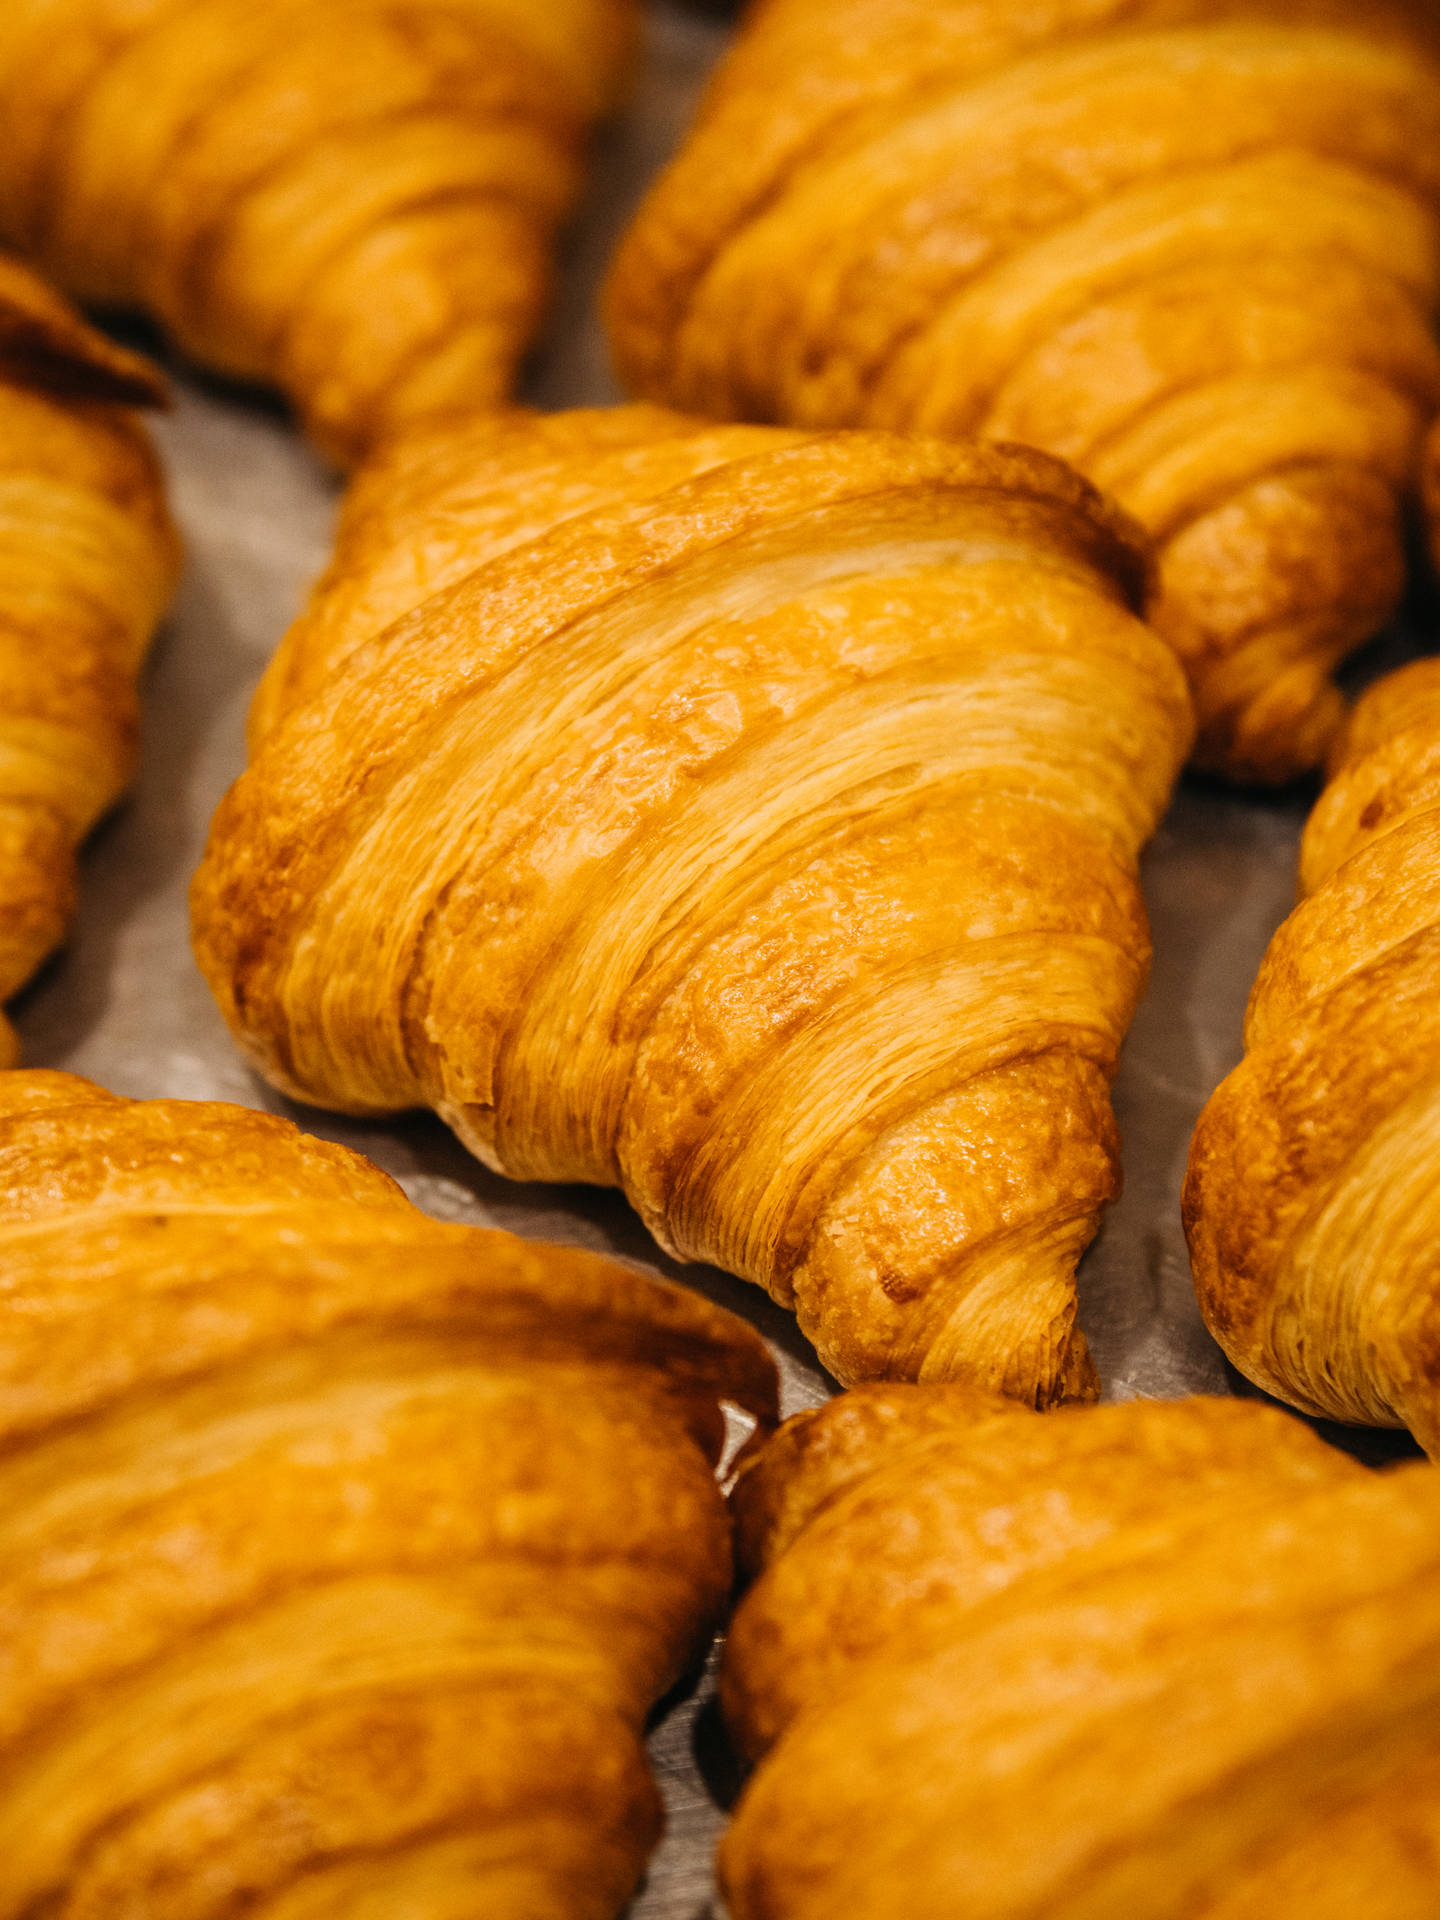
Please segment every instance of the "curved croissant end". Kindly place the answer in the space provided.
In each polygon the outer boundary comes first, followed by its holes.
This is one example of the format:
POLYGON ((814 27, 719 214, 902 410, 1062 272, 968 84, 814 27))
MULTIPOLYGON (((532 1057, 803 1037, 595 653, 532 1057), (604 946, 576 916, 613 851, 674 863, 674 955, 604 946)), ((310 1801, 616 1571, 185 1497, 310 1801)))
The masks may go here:
POLYGON ((219 810, 193 895, 196 953, 235 1034, 260 1071, 299 1097, 359 1113, 432 1105, 488 1164, 517 1178, 619 1184, 669 1251, 753 1278, 790 1306, 839 1377, 965 1375, 1042 1404, 1096 1387, 1075 1319, 1074 1268, 1118 1182, 1108 1081, 1145 975, 1149 942, 1133 870, 1189 742, 1189 704, 1174 655, 1128 611, 1145 571, 1129 526, 1060 464, 1019 450, 706 425, 636 408, 463 425, 395 449, 356 485, 331 570, 276 661, 255 709, 255 760, 219 810))
POLYGON ((946 1920, 1243 1920, 1262 1912, 1283 1920, 1416 1920, 1433 1905, 1440 1850, 1440 1484, 1428 1466, 1373 1476, 1278 1410, 1239 1400, 1144 1402, 1062 1412, 1051 1419, 951 1388, 862 1388, 788 1424, 746 1470, 733 1496, 743 1551, 759 1574, 728 1635, 720 1691, 731 1733, 758 1765, 720 1850, 721 1879, 733 1920, 905 1920, 944 1913, 946 1920))
POLYGON ((641 1741, 646 1710, 697 1649, 730 1586, 729 1532, 712 1473, 723 1435, 722 1396, 773 1422, 775 1373, 757 1334, 699 1298, 588 1254, 427 1220, 376 1167, 270 1116, 222 1104, 121 1100, 67 1074, 7 1073, 0 1080, 0 1917, 168 1920, 351 1920, 422 1912, 430 1920, 611 1920, 633 1889, 661 1820, 641 1741))
POLYGON ((1421 432, 1440 402, 1440 29, 1428 0, 993 0, 769 0, 722 68, 691 138, 642 211, 612 271, 608 310, 619 368, 635 393, 712 416, 985 435, 1037 445, 1072 461, 1143 521, 1160 544, 1159 586, 1151 617, 1186 659, 1199 707, 1198 761, 1242 778, 1279 781, 1320 762, 1343 713, 1332 670, 1392 612, 1404 580, 1402 504, 1414 483, 1421 432))
MULTIPOLYGON (((161 474, 148 437, 128 408, 164 399, 155 370, 98 335, 27 271, 0 256, 0 1004, 15 993, 63 938, 73 910, 75 850, 96 821, 120 796, 133 770, 137 721, 136 678, 179 569, 178 543, 166 510, 161 474)), ((0 1066, 11 1065, 17 1049, 13 1031, 0 1013, 0 1066)))
POLYGON ((1440 1449, 1440 1054, 1440 662, 1428 659, 1387 678, 1362 699, 1340 743, 1330 783, 1307 826, 1302 855, 1302 903, 1274 937, 1252 994, 1246 1020, 1246 1058, 1210 1099, 1192 1144, 1184 1207, 1197 1289, 1208 1325, 1237 1367, 1256 1383, 1304 1410, 1348 1422, 1410 1427, 1432 1454, 1440 1449))
POLYGON ((327 454, 348 464, 380 436, 435 409, 503 404, 547 299, 552 233, 576 194, 588 127, 615 102, 629 68, 638 15, 633 0, 83 0, 6 0, 0 13, 0 231, 80 299, 149 309, 190 356, 229 375, 281 387, 327 454))

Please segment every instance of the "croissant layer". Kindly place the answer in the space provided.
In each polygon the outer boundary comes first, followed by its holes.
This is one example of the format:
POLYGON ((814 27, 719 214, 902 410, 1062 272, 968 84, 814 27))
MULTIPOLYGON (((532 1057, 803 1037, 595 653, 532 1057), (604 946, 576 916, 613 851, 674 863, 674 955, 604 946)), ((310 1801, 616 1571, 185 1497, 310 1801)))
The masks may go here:
POLYGON ((552 232, 577 193, 587 129, 616 99, 631 59, 637 16, 629 0, 206 0, 8 0, 0 20, 0 107, 7 133, 0 159, 0 230, 80 298, 150 310, 188 354, 226 374, 283 388, 324 450, 347 463, 382 433, 437 408, 503 403, 546 303, 552 232))
POLYGON ((1198 760, 1242 779, 1283 780, 1321 761, 1343 715, 1331 673, 1393 610, 1404 582, 1403 500, 1415 483, 1421 435, 1440 405, 1440 30, 1428 0, 851 0, 773 0, 754 12, 712 86, 687 144, 651 193, 617 259, 608 295, 619 369, 635 393, 720 417, 987 435, 1038 445, 1075 463, 1146 523, 1161 549, 1153 617, 1187 662, 1199 710, 1198 760))
POLYGON ((1440 1217, 1433 1176, 1440 1134, 1440 662, 1426 659, 1380 682, 1361 701, 1337 750, 1330 783, 1310 819, 1302 846, 1302 902, 1274 938, 1254 987, 1246 1017, 1246 1058, 1209 1101, 1193 1140, 1184 1206, 1197 1289, 1207 1322, 1238 1368, 1273 1393, 1308 1411, 1351 1422, 1410 1427, 1432 1453, 1440 1446, 1440 1217))
POLYGON ((1128 610, 1145 564, 1129 526, 1060 465, 1022 451, 733 427, 640 409, 452 426, 394 448, 356 483, 331 569, 271 667, 252 716, 253 763, 218 812, 193 897, 196 952, 233 1030, 261 1071, 295 1096, 363 1113, 433 1105, 488 1164, 515 1177, 621 1185, 667 1250, 751 1277, 791 1306, 840 1377, 962 1373, 1040 1403, 1095 1388, 1075 1319, 1074 1267, 1118 1181, 1108 1084, 1149 960, 1134 867, 1190 738, 1184 679, 1169 651, 1128 610))
POLYGON ((776 1379, 758 1335, 703 1301, 587 1254, 428 1221, 377 1168, 269 1116, 221 1105, 124 1101, 65 1074, 0 1075, 0 1657, 0 1915, 163 1920, 399 1914, 610 1920, 630 1894, 660 1827, 659 1803, 641 1743, 645 1712, 694 1654, 730 1585, 729 1530, 712 1475, 723 1437, 722 1397, 773 1423, 776 1379))
POLYGON ((721 1879, 734 1920, 897 1920, 942 1913, 957 1920, 1254 1920, 1255 1915, 1416 1920, 1432 1909, 1440 1858, 1440 1609, 1435 1600, 1440 1484, 1425 1465, 1373 1476, 1277 1410, 1235 1400, 1154 1401, 1063 1411, 1050 1419, 962 1387, 865 1387, 789 1424, 746 1468, 733 1496, 742 1556, 754 1578, 727 1640, 720 1691, 730 1731, 757 1764, 721 1848, 721 1879))
MULTIPOLYGON (((75 851, 95 822, 118 798, 133 771, 137 728, 136 679, 178 570, 178 551, 154 451, 132 408, 163 400, 164 389, 152 368, 85 325, 67 304, 16 263, 0 256, 0 1003, 22 987, 66 932, 74 906, 75 851)), ((0 1013, 0 1064, 10 1064, 17 1049, 13 1033, 0 1013)))

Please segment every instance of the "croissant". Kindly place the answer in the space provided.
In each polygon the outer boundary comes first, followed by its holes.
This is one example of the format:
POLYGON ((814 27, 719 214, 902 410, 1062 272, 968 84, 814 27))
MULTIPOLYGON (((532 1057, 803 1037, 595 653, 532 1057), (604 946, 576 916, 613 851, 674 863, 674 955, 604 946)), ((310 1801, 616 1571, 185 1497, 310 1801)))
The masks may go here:
POLYGON ((1405 668, 1373 687, 1355 710, 1329 783, 1306 828, 1301 857, 1302 903, 1274 936, 1252 993, 1245 1022, 1246 1058, 1211 1098, 1195 1131, 1185 1192, 1185 1217, 1197 1290, 1208 1326, 1235 1365, 1260 1386, 1306 1411, 1353 1423, 1410 1427, 1427 1450, 1440 1455, 1440 1206, 1434 1178, 1440 1135, 1440 659, 1405 668))
POLYGON ((427 1220, 375 1166, 272 1117, 223 1104, 121 1100, 64 1073, 0 1074, 0 1873, 0 1916, 70 1920, 219 1920, 242 1911, 258 1920, 610 1920, 632 1891, 661 1822, 642 1739, 645 1712, 695 1651, 730 1589, 730 1530, 711 1472, 723 1441, 722 1398, 773 1424, 777 1381, 758 1334, 700 1298, 580 1251, 427 1220))
POLYGON ((1403 501, 1414 486, 1421 431, 1440 406, 1440 356, 1431 326, 1440 305, 1440 18, 1429 0, 767 0, 722 67, 691 138, 644 206, 613 268, 608 306, 617 364, 634 393, 717 417, 988 435, 1035 444, 1072 461, 1143 521, 1160 544, 1153 620, 1186 660, 1199 708, 1198 762, 1241 778, 1277 782, 1320 762, 1344 711, 1331 670, 1389 617, 1404 584, 1403 501))
MULTIPOLYGON (((154 452, 132 408, 162 401, 165 392, 154 369, 84 325, 66 304, 14 262, 0 256, 0 1003, 13 996, 64 936, 74 905, 75 849, 127 784, 133 768, 137 729, 136 677, 178 571, 178 549, 154 452)), ((0 1068, 13 1062, 17 1048, 13 1030, 0 1012, 0 1068)))
POLYGON ((1074 1267, 1118 1181, 1108 1082, 1146 973, 1149 940, 1134 871, 1191 737, 1185 680, 1171 652, 1128 611, 1144 573, 1133 530, 1061 465, 1025 451, 703 424, 639 408, 464 425, 396 449, 357 485, 331 571, 260 692, 252 764, 220 807, 192 896, 196 953, 231 1028, 258 1070, 297 1097, 360 1114, 432 1105, 489 1166, 517 1178, 620 1185, 668 1251, 752 1278, 789 1306, 838 1377, 965 1374, 1039 1402, 1096 1390, 1075 1315, 1074 1267))
POLYGON ((1137 1402, 1040 1416, 961 1387, 867 1388, 790 1422, 748 1468, 734 1493, 742 1552, 759 1576, 740 1607, 726 1645, 720 1692, 731 1733, 758 1764, 720 1849, 721 1879, 733 1920, 1111 1920, 1416 1920, 1433 1913, 1440 1859, 1440 1476, 1423 1463, 1372 1475, 1277 1409, 1239 1400, 1137 1402))
POLYGON ((6 0, 0 11, 0 231, 81 299, 149 310, 190 356, 228 375, 283 388, 319 446, 343 465, 381 434, 437 408, 503 403, 546 301, 552 233, 578 191, 587 130, 616 101, 636 38, 633 0, 94 0, 6 0))

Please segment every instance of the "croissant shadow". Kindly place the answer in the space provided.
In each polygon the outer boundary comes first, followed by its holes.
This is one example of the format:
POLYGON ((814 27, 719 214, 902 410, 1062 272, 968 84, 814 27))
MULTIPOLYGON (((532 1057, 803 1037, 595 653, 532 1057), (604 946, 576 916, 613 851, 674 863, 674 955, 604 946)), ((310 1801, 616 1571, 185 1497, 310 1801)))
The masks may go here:
POLYGON ((1311 796, 1309 787, 1255 795, 1203 777, 1187 776, 1142 862, 1142 880, 1155 948, 1149 990, 1129 1033, 1114 1091, 1126 1186, 1079 1271, 1080 1321, 1095 1354, 1107 1398, 1225 1391, 1222 1358, 1199 1317, 1181 1222, 1180 1201, 1191 1134, 1208 1095, 1239 1058, 1244 1005, 1264 947, 1293 902, 1296 848, 1311 796))
POLYGON ((737 0, 676 0, 647 9, 644 68, 626 108, 594 136, 584 194, 562 233, 557 250, 555 291, 549 315, 524 364, 520 397, 524 403, 547 411, 623 399, 597 313, 601 289, 611 260, 657 171, 679 146, 693 118, 703 86, 724 45, 719 29, 737 11, 737 0))

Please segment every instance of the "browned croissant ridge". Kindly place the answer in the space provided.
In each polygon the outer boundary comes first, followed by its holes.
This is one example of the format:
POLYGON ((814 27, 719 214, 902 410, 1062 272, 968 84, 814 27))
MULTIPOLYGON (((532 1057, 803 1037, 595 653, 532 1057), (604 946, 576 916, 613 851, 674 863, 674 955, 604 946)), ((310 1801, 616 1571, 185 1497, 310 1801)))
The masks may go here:
POLYGON ((1108 1085, 1150 953, 1134 867, 1190 741, 1189 703, 1174 655, 1129 611, 1145 569, 1131 526, 1056 461, 1020 450, 723 426, 638 408, 455 425, 396 448, 361 477, 347 505, 334 563, 274 662, 254 708, 253 763, 219 809, 193 895, 196 953, 233 1031, 257 1068, 292 1095, 357 1114, 432 1105, 488 1165, 518 1178, 621 1185, 667 1250, 750 1277, 791 1307, 837 1376, 970 1377, 1042 1405, 1096 1386, 1076 1320, 1074 1268, 1119 1180, 1108 1085))
POLYGON ((228 375, 281 387, 325 452, 347 464, 382 434, 439 407, 503 403, 547 299, 553 231, 577 194, 589 126, 616 101, 630 63, 638 15, 633 0, 2 0, 0 21, 0 233, 83 300, 149 310, 193 358, 228 375))
POLYGON ((661 1824, 641 1737, 647 1708, 695 1653, 730 1588, 730 1533, 712 1473, 723 1439, 722 1398, 773 1422, 775 1374, 757 1334, 700 1298, 589 1254, 427 1220, 375 1166, 272 1117, 223 1104, 122 1100, 68 1074, 0 1074, 0 1916, 14 1920, 399 1920, 610 1920, 631 1893, 661 1824))
POLYGON ((743 1476, 733 1497, 743 1558, 759 1577, 739 1609, 726 1646, 720 1694, 733 1735, 758 1764, 721 1849, 721 1877, 733 1920, 1298 1920, 1427 1920, 1440 1882, 1440 1477, 1423 1463, 1372 1475, 1278 1410, 1242 1401, 1135 1402, 1044 1417, 962 1388, 865 1388, 788 1423, 743 1476))
POLYGON ((1440 941, 1440 663, 1432 658, 1378 682, 1355 709, 1325 792, 1306 827, 1301 860, 1302 902, 1272 941, 1252 993, 1245 1023, 1246 1057, 1207 1104, 1192 1145, 1184 1206, 1197 1289, 1208 1325, 1237 1367, 1267 1390, 1308 1411, 1348 1422, 1410 1427, 1431 1454, 1440 1453, 1440 941))
MULTIPOLYGON (((0 1004, 13 996, 64 936, 74 907, 75 849, 127 784, 133 769, 137 734, 136 678, 178 570, 178 545, 165 506, 161 475, 149 440, 131 408, 162 403, 165 391, 154 369, 86 326, 66 303, 14 262, 0 255, 0 1004)), ((0 1012, 0 1068, 12 1063, 17 1049, 13 1030, 0 1012)))
POLYGON ((1415 484, 1420 435, 1440 404, 1440 19, 1432 0, 771 0, 755 9, 715 80, 687 145, 653 191, 615 265, 608 306, 619 367, 636 394, 716 417, 988 435, 1041 446, 1074 462, 1143 521, 1160 543, 1160 575, 1151 616, 1186 659, 1200 711, 1199 761, 1244 779, 1282 780, 1321 761, 1343 714, 1331 671, 1390 615, 1404 580, 1402 503, 1415 484))

